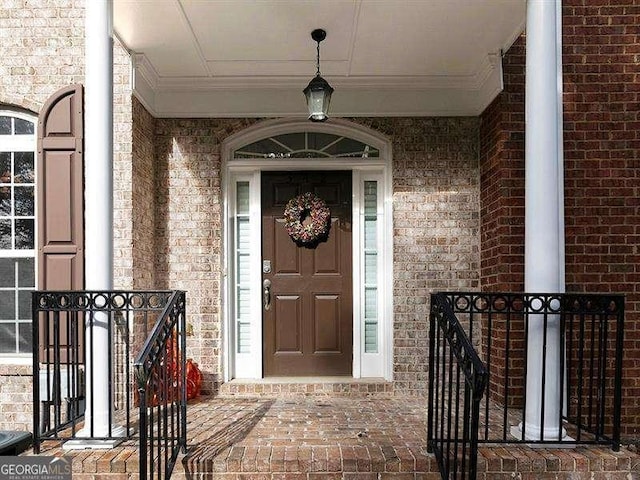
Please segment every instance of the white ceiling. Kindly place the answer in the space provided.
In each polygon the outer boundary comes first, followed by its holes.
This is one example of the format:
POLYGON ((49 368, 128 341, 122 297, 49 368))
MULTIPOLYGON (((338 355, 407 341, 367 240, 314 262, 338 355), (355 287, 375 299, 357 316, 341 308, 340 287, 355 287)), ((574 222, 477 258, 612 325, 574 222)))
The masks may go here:
POLYGON ((523 30, 526 0, 114 0, 114 27, 116 34, 132 53, 135 67, 135 93, 155 115, 161 117, 179 117, 292 116, 305 114, 303 89, 315 73, 316 44, 309 35, 314 28, 325 28, 328 37, 321 44, 321 73, 335 89, 330 112, 332 116, 443 115, 478 115, 502 88, 500 50, 506 50, 523 30))

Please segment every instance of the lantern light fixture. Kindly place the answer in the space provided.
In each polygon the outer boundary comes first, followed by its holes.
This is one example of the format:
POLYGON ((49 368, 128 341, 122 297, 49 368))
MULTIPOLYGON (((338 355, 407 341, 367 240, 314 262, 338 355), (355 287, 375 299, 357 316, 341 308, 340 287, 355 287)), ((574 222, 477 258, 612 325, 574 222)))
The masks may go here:
POLYGON ((316 122, 325 122, 328 118, 328 112, 331 96, 334 90, 324 78, 320 74, 320 44, 326 37, 326 31, 322 29, 316 29, 311 32, 311 37, 317 44, 316 75, 309 83, 303 91, 305 95, 309 114, 309 120, 316 122))

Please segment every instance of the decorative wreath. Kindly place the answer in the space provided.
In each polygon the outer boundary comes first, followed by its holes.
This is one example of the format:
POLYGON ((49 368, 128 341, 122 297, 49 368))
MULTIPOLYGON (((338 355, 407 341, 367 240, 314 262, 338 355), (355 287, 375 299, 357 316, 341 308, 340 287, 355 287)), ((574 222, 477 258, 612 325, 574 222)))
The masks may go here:
POLYGON ((314 244, 325 238, 330 228, 330 211, 325 202, 317 196, 310 192, 306 192, 289 200, 284 210, 285 228, 288 234, 294 242, 305 245, 314 244))

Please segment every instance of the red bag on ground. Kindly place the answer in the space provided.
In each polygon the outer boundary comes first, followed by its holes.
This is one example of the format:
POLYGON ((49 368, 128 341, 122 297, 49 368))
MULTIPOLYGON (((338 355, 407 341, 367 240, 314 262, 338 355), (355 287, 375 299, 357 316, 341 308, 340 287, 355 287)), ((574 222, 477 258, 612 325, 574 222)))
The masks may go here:
POLYGON ((198 364, 191 359, 188 359, 186 363, 187 400, 195 398, 200 394, 202 383, 203 376, 201 371, 198 366, 198 364))

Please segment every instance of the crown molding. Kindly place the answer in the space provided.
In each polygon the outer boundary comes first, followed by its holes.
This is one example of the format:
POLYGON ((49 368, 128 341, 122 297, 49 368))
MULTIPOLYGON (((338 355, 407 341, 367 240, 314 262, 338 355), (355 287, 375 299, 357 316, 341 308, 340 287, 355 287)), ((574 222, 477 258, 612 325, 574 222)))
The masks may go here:
MULTIPOLYGON (((290 89, 306 85, 311 76, 254 76, 250 77, 236 76, 161 77, 144 54, 132 53, 134 67, 156 91, 176 91, 188 89, 199 90, 258 89, 290 89)), ((468 75, 439 75, 401 76, 324 76, 333 86, 343 88, 360 88, 364 87, 388 89, 394 89, 401 88, 405 89, 422 90, 435 88, 442 89, 479 89, 499 62, 499 53, 491 53, 483 60, 476 72, 468 75)))
POLYGON ((136 78, 142 77, 149 86, 155 90, 157 90, 160 83, 160 77, 156 69, 144 54, 138 53, 132 53, 131 56, 136 78))
MULTIPOLYGON (((161 77, 144 54, 132 53, 134 71, 134 91, 136 96, 155 117, 285 117, 305 114, 301 91, 308 79, 299 77, 161 77)), ((334 116, 459 116, 480 114, 502 89, 502 69, 500 53, 493 53, 486 56, 472 75, 433 75, 398 77, 394 76, 364 77, 356 76, 326 77, 336 90, 331 107, 334 116), (341 92, 349 92, 349 96, 340 95, 341 92)))

